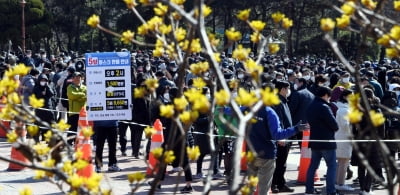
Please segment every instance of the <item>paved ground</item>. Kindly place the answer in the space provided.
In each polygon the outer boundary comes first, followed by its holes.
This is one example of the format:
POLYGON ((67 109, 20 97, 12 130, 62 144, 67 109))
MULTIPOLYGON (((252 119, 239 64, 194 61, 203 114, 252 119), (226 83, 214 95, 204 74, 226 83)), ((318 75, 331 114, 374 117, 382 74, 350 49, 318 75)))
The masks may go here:
MULTIPOLYGON (((38 195, 50 195, 61 194, 57 187, 45 180, 36 180, 32 179, 34 173, 32 170, 26 169, 14 172, 7 171, 8 163, 0 161, 0 195, 11 195, 18 194, 19 189, 26 185, 30 185, 33 189, 33 194, 38 195)), ((130 156, 124 157, 121 154, 118 150, 117 157, 119 162, 119 166, 123 169, 121 172, 104 172, 105 179, 101 186, 112 188, 115 194, 118 195, 128 194, 130 190, 129 184, 127 180, 127 174, 138 171, 146 171, 144 159, 136 159, 130 156)), ((295 193, 279 193, 282 194, 304 194, 305 187, 302 185, 297 185, 296 182, 298 174, 297 167, 299 162, 300 156, 298 147, 291 150, 288 161, 288 169, 286 175, 288 181, 288 185, 295 189, 295 193)), ((173 194, 176 184, 179 183, 178 189, 182 188, 184 184, 184 180, 183 176, 180 178, 177 173, 167 176, 162 186, 162 189, 157 191, 157 194, 173 194)), ((211 194, 228 194, 228 185, 222 180, 214 180, 211 194)), ((10 156, 10 144, 7 143, 5 139, 0 138, 0 155, 10 156)), ((193 194, 202 194, 203 186, 203 181, 197 180, 191 185, 195 188, 193 194)), ((148 185, 144 185, 134 194, 147 194, 150 188, 148 185)), ((326 170, 325 164, 321 162, 321 166, 319 170, 319 176, 322 178, 326 170)), ((373 192, 377 195, 389 194, 385 189, 379 188, 373 192)), ((203 166, 204 168, 208 168, 209 162, 209 157, 207 157, 203 166)), ((351 179, 346 181, 358 190, 358 186, 353 184, 351 179)), ((357 194, 360 192, 356 191, 354 192, 345 192, 342 194, 357 194)), ((192 172, 195 172, 195 163, 191 163, 192 172)), ((355 174, 356 174, 357 167, 351 167, 355 174)), ((317 188, 324 190, 324 185, 316 187, 317 188)), ((107 164, 107 158, 105 158, 104 164, 107 164)), ((108 155, 105 152, 105 157, 108 155)), ((167 169, 170 170, 171 166, 167 169)))

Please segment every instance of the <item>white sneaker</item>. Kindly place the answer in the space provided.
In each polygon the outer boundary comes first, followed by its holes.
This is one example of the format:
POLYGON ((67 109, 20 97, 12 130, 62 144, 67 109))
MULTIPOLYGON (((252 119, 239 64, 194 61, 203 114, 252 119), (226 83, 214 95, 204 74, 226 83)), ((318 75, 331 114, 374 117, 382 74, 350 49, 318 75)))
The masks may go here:
POLYGON ((194 178, 195 179, 202 179, 203 178, 203 174, 201 173, 199 173, 195 175, 194 178))
POLYGON ((369 192, 363 191, 362 191, 361 190, 360 195, 372 195, 375 194, 371 191, 369 192))
POLYGON ((355 189, 347 185, 335 185, 335 187, 337 190, 344 191, 354 191, 355 189))
POLYGON ((108 171, 114 172, 118 172, 122 170, 123 169, 119 168, 116 164, 112 164, 114 165, 108 167, 108 171))

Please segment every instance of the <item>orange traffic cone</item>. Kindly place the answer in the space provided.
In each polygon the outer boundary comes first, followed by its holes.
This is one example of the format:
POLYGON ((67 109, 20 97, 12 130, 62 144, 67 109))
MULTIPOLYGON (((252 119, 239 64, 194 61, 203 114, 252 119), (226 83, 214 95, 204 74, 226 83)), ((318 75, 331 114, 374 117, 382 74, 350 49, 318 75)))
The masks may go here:
POLYGON ((82 154, 82 155, 81 159, 87 161, 89 164, 85 167, 84 168, 77 171, 77 174, 83 177, 84 177, 88 178, 92 176, 94 168, 93 164, 91 163, 92 161, 92 148, 91 144, 87 143, 84 143, 77 147, 81 150, 82 154))
MULTIPOLYGON (((241 159, 240 166, 241 164, 241 171, 247 171, 247 164, 246 155, 243 155, 241 159)), ((246 154, 247 150, 246 141, 243 141, 242 149, 242 153, 246 154)))
POLYGON ((161 121, 158 119, 157 118, 153 125, 155 129, 157 132, 151 136, 151 144, 148 162, 149 162, 149 165, 146 172, 148 176, 151 176, 156 174, 158 170, 157 171, 156 167, 158 163, 157 159, 154 156, 151 151, 155 148, 161 147, 162 143, 164 142, 163 131, 163 127, 161 121))
MULTIPOLYGON (((297 183, 302 184, 306 183, 307 177, 307 171, 309 167, 311 160, 311 150, 308 146, 310 135, 310 130, 304 130, 303 132, 303 136, 301 146, 301 155, 298 173, 297 183)), ((314 181, 319 181, 318 172, 318 170, 317 170, 314 177, 314 181)))
MULTIPOLYGON (((17 150, 13 147, 11 147, 11 159, 19 161, 23 163, 27 163, 29 162, 27 158, 26 157, 22 155, 22 153, 17 150)), ((26 167, 13 163, 9 163, 8 171, 18 171, 23 169, 26 167)))
POLYGON ((87 116, 87 112, 85 108, 86 107, 82 107, 81 111, 80 109, 78 124, 78 128, 77 135, 75 139, 75 148, 84 143, 83 142, 84 138, 81 132, 82 129, 86 128, 90 128, 89 121, 88 123, 87 116))

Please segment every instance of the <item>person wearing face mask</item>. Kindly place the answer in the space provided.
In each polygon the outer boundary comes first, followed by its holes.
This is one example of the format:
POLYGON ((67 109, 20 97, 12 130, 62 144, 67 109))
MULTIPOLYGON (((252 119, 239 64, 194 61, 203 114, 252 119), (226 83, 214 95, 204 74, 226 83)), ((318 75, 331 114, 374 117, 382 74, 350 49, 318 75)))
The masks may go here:
POLYGON ((36 116, 40 118, 40 120, 37 125, 41 128, 39 129, 40 135, 38 134, 33 137, 36 142, 40 141, 39 137, 41 134, 41 140, 44 140, 44 135, 48 129, 44 128, 41 122, 45 122, 49 124, 52 124, 55 120, 54 112, 50 111, 55 109, 55 107, 53 99, 55 94, 54 90, 50 87, 49 86, 48 78, 45 74, 41 73, 38 78, 35 87, 34 85, 33 93, 37 99, 43 99, 44 101, 44 105, 43 107, 39 109, 35 109, 35 112, 36 116))
POLYGON ((339 75, 341 75, 339 80, 337 84, 333 87, 333 89, 339 86, 344 87, 346 89, 351 89, 354 85, 354 84, 350 82, 350 73, 344 71, 339 75))
POLYGON ((309 87, 309 91, 313 93, 315 95, 316 90, 318 87, 326 85, 326 84, 328 80, 329 79, 322 74, 319 74, 315 76, 315 82, 309 87))
MULTIPOLYGON (((291 146, 291 142, 286 142, 283 140, 277 142, 277 148, 276 165, 272 181, 272 193, 287 192, 294 192, 294 189, 290 188, 286 183, 284 176, 286 169, 286 163, 289 152, 291 146)), ((287 102, 288 102, 287 97, 289 97, 291 93, 290 86, 289 82, 283 81, 276 81, 275 88, 278 89, 278 95, 280 100, 280 104, 272 107, 278 116, 280 123, 282 129, 286 129, 292 126, 292 120, 289 108, 287 102)))

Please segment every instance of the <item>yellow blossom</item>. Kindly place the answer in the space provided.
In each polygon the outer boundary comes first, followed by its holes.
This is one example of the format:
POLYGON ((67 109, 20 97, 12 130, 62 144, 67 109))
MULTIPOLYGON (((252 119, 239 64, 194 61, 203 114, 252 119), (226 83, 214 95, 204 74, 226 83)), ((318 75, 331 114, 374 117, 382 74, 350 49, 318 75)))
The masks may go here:
POLYGON ((171 25, 167 25, 163 24, 161 26, 160 24, 159 30, 161 34, 169 34, 172 30, 172 26, 171 25))
POLYGON ((175 32, 175 36, 178 42, 179 42, 185 39, 186 37, 186 30, 181 27, 180 27, 176 29, 175 32))
POLYGON ((45 155, 48 154, 49 150, 50 152, 50 147, 48 147, 48 145, 44 143, 38 143, 32 147, 33 149, 34 150, 35 150, 37 154, 41 156, 41 155, 45 155))
POLYGON ((78 170, 82 170, 83 168, 87 167, 88 163, 89 164, 86 160, 79 159, 73 163, 72 166, 78 170))
POLYGON ((131 9, 137 5, 136 0, 123 0, 129 9, 131 9))
POLYGON ((200 75, 207 71, 208 71, 209 67, 209 63, 206 61, 204 62, 200 62, 193 64, 190 65, 190 69, 191 73, 195 74, 196 75, 200 75))
MULTIPOLYGON (((209 16, 212 12, 212 11, 211 7, 207 6, 208 5, 203 5, 203 17, 205 17, 209 16)), ((199 13, 198 9, 197 8, 194 12, 194 17, 198 17, 199 13)))
POLYGON ((351 108, 348 113, 345 117, 345 119, 349 121, 350 123, 354 124, 359 123, 362 119, 363 113, 357 109, 353 109, 351 108))
POLYGON ((47 159, 47 160, 43 162, 43 166, 49 168, 53 168, 55 165, 55 160, 53 159, 47 159))
POLYGON ((138 87, 134 89, 134 98, 143 98, 145 96, 146 92, 146 88, 144 87, 138 87))
POLYGON ((222 106, 223 106, 229 103, 230 97, 230 93, 222 89, 220 90, 219 91, 215 93, 215 101, 217 105, 222 106))
POLYGON ((244 66, 247 72, 250 73, 253 78, 257 78, 259 74, 261 74, 263 71, 263 66, 262 66, 258 64, 252 59, 247 59, 245 63, 244 62, 244 66))
POLYGON ((371 10, 375 9, 377 5, 377 2, 376 2, 372 0, 361 0, 361 3, 366 7, 371 10))
POLYGON ((190 103, 194 103, 196 101, 202 96, 206 97, 202 94, 202 90, 201 90, 194 88, 190 88, 190 89, 185 91, 184 94, 186 98, 187 98, 190 103))
POLYGON ((390 41, 391 39, 389 35, 385 34, 377 40, 377 43, 383 46, 388 47, 390 46, 390 41))
POLYGON ((250 38, 252 42, 257 43, 261 40, 261 36, 260 32, 255 31, 251 34, 250 38))
POLYGON ((399 51, 395 48, 386 48, 385 51, 386 51, 386 55, 391 58, 393 58, 399 56, 399 51))
POLYGON ((285 18, 282 19, 282 27, 286 29, 288 29, 293 26, 293 20, 290 19, 285 17, 285 18))
POLYGON ((248 163, 249 161, 249 163, 253 162, 255 158, 255 154, 253 152, 249 151, 248 151, 246 155, 246 159, 248 163))
POLYGON ((264 28, 266 24, 266 23, 260 20, 254 20, 250 22, 250 26, 254 29, 252 30, 258 31, 262 31, 264 28))
POLYGON ((225 31, 225 34, 228 40, 233 41, 237 41, 241 40, 242 36, 242 34, 238 31, 236 31, 234 27, 231 28, 225 31))
POLYGON ((196 77, 198 78, 194 78, 193 81, 193 87, 198 88, 196 89, 201 89, 206 86, 206 84, 202 78, 200 77, 196 77))
POLYGON ((150 0, 139 0, 140 3, 144 5, 150 5, 150 0))
POLYGON ((100 19, 98 15, 93 14, 87 21, 87 23, 90 27, 95 28, 99 25, 100 21, 100 19))
POLYGON ((28 133, 32 136, 38 135, 37 134, 39 130, 39 127, 35 125, 28 125, 27 128, 28 133))
POLYGON ((191 42, 190 47, 190 52, 195 53, 200 53, 202 50, 201 43, 199 38, 195 38, 197 39, 193 39, 191 42))
POLYGON ((238 94, 235 100, 239 105, 246 106, 250 107, 256 103, 258 99, 254 92, 254 91, 249 92, 246 90, 242 88, 239 88, 238 94))
POLYGON ((45 140, 45 141, 49 142, 52 136, 53 135, 51 130, 49 130, 44 134, 45 140))
POLYGON ((163 152, 163 148, 159 147, 152 149, 151 152, 156 159, 158 159, 162 156, 163 152))
POLYGON ((238 88, 239 84, 239 81, 237 79, 233 79, 228 83, 229 87, 229 88, 234 89, 238 88))
POLYGON ((167 5, 163 5, 163 4, 159 2, 160 3, 157 3, 156 7, 153 8, 154 11, 156 15, 160 16, 164 16, 168 11, 168 7, 167 5))
POLYGON ((280 49, 279 44, 274 43, 270 43, 268 46, 269 53, 273 54, 277 53, 280 49))
POLYGON ((219 63, 221 62, 221 60, 220 53, 214 53, 215 60, 219 63))
POLYGON ((207 33, 209 40, 212 46, 217 47, 219 44, 220 40, 216 38, 216 35, 212 33, 207 33))
POLYGON ((68 178, 68 182, 69 182, 72 188, 79 188, 83 183, 83 178, 76 174, 73 175, 68 178))
POLYGON ((190 111, 190 115, 192 115, 190 117, 192 121, 193 121, 197 120, 199 116, 199 112, 197 111, 190 111))
POLYGON ((95 173, 94 173, 88 178, 84 179, 85 185, 88 189, 90 191, 93 193, 95 193, 99 191, 99 186, 102 178, 101 174, 95 173))
POLYGON ((246 21, 248 20, 251 10, 252 9, 247 9, 243 10, 239 11, 239 12, 236 16, 239 20, 246 21))
POLYGON ((186 0, 172 0, 170 1, 178 5, 182 5, 186 0))
POLYGON ((377 127, 383 125, 385 121, 385 118, 381 112, 377 112, 373 110, 370 110, 369 113, 373 126, 377 127))
POLYGON ((14 130, 12 131, 11 131, 6 134, 7 140, 7 142, 12 143, 16 142, 18 138, 17 132, 16 134, 15 130, 14 130))
POLYGON ((123 32, 121 37, 121 41, 125 44, 127 44, 131 43, 132 39, 133 41, 134 33, 129 30, 128 30, 124 32, 123 32))
POLYGON ((340 18, 336 18, 337 27, 341 29, 343 29, 349 26, 350 24, 350 16, 346 15, 342 15, 340 18))
POLYGON ((33 179, 38 179, 36 180, 43 179, 44 178, 46 174, 45 171, 41 170, 35 170, 35 177, 34 175, 33 179))
POLYGON ((87 139, 91 137, 94 133, 93 129, 90 127, 86 127, 88 128, 84 128, 81 130, 84 137, 85 138, 87 139))
POLYGON ((164 162, 168 164, 173 162, 175 159, 174 152, 171 150, 169 150, 165 152, 164 155, 164 162))
POLYGON ((147 175, 141 172, 134 172, 136 173, 128 174, 128 181, 131 183, 135 182, 139 182, 145 179, 146 176, 147 175))
POLYGON ((19 191, 19 195, 32 195, 32 193, 33 195, 32 190, 30 186, 24 186, 24 188, 19 191))
POLYGON ((251 176, 253 175, 249 176, 248 181, 250 186, 254 188, 255 187, 257 187, 259 180, 257 176, 251 176))
POLYGON ((333 29, 335 26, 335 22, 330 18, 322 18, 320 21, 320 27, 324 32, 328 32, 332 30, 333 30, 333 29))
POLYGON ((355 3, 352 1, 348 1, 344 3, 341 7, 341 9, 345 15, 352 15, 355 11, 355 3))
POLYGON ((65 161, 63 164, 62 171, 68 174, 69 175, 71 175, 73 173, 73 169, 72 162, 69 160, 65 161))
POLYGON ((351 94, 347 97, 347 98, 349 105, 350 108, 357 108, 358 105, 360 100, 360 94, 358 93, 353 94, 355 93, 351 94))
POLYGON ((239 61, 243 61, 247 59, 249 54, 251 51, 251 49, 249 48, 243 48, 243 47, 240 43, 237 48, 233 51, 232 57, 239 60, 239 61))
POLYGON ((185 110, 189 103, 188 102, 185 97, 186 96, 182 96, 178 98, 176 98, 173 100, 175 107, 175 108, 177 111, 181 111, 185 110))
POLYGON ((177 12, 176 11, 172 13, 172 17, 176 20, 181 20, 182 16, 177 12))
POLYGON ((282 19, 285 18, 285 15, 280 12, 275 12, 277 13, 273 13, 271 16, 274 22, 274 23, 278 23, 281 22, 282 19))
POLYGON ((277 105, 280 103, 280 100, 277 94, 278 92, 275 88, 275 90, 270 89, 272 88, 267 87, 267 88, 261 90, 262 102, 263 100, 264 105, 268 106, 272 106, 277 105))
POLYGON ((210 107, 210 103, 208 99, 205 95, 202 94, 198 95, 198 99, 197 97, 193 103, 192 109, 195 111, 199 111, 200 113, 204 113, 208 112, 208 111, 210 107))
POLYGON ((147 24, 143 24, 139 26, 137 32, 138 30, 138 34, 140 35, 144 35, 148 34, 149 30, 149 26, 147 24))
MULTIPOLYGON (((160 47, 156 47, 153 51, 153 56, 156 57, 161 57, 164 53, 164 48, 160 47)), ((143 92, 142 94, 143 96, 140 97, 143 97, 144 95, 144 94, 143 92)))
POLYGON ((193 161, 198 159, 201 153, 200 152, 199 146, 195 145, 197 146, 191 147, 186 147, 187 155, 188 155, 188 159, 193 161))
POLYGON ((101 194, 104 195, 112 195, 112 190, 110 189, 101 189, 101 194))
POLYGON ((400 25, 396 25, 392 27, 390 31, 390 34, 391 38, 392 38, 397 41, 400 40, 400 25))
POLYGON ((44 99, 37 99, 35 95, 36 94, 31 94, 33 95, 29 96, 29 101, 30 105, 34 108, 40 108, 44 106, 44 99))
POLYGON ((149 29, 154 31, 155 30, 162 24, 163 24, 163 19, 161 17, 157 16, 153 16, 147 23, 149 29))
POLYGON ((146 127, 144 130, 144 131, 146 138, 151 138, 153 134, 155 134, 157 132, 153 127, 147 126, 146 127))
POLYGON ((174 106, 172 105, 161 105, 160 108, 160 116, 167 117, 165 118, 169 118, 173 117, 174 113, 175 113, 174 110, 174 106))
POLYGON ((179 118, 182 123, 185 124, 189 124, 193 121, 191 117, 191 113, 189 111, 186 111, 182 112, 180 115, 179 113, 179 118))
POLYGON ((157 79, 153 78, 149 78, 145 80, 145 84, 147 88, 148 89, 152 91, 156 89, 157 87, 158 89, 159 84, 157 79))
POLYGON ((31 68, 22 63, 19 63, 18 65, 12 68, 12 74, 10 76, 14 77, 12 76, 16 75, 21 75, 19 76, 27 75, 31 69, 31 68))
POLYGON ((58 129, 56 130, 64 131, 69 129, 70 127, 71 126, 67 123, 66 123, 64 119, 61 119, 58 123, 53 126, 56 128, 58 129))
POLYGON ((241 187, 240 191, 242 195, 250 195, 251 190, 250 189, 248 185, 243 185, 245 186, 241 187))
POLYGON ((400 1, 396 0, 394 2, 393 0, 393 5, 395 10, 398 11, 400 11, 400 1))

